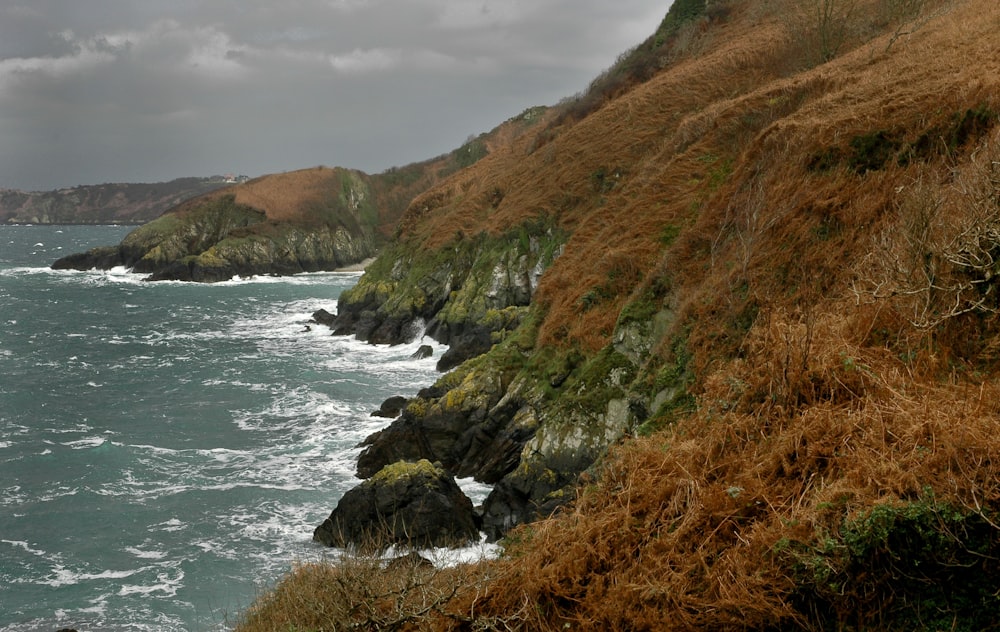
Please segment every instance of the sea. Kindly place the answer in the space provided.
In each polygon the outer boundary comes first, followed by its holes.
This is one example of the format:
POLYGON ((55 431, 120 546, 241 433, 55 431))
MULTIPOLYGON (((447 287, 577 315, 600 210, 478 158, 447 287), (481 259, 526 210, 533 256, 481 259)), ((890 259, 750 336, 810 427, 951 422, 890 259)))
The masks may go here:
MULTIPOLYGON (((176 631, 231 629, 241 611, 297 564, 326 559, 331 551, 311 541, 313 529, 327 517, 345 491, 359 483, 353 474, 360 441, 389 422, 369 414, 391 395, 411 396, 437 378, 434 364, 445 348, 429 339, 398 346, 373 346, 309 322, 320 307, 334 313, 340 292, 358 282, 358 271, 240 279, 214 284, 148 281, 124 268, 87 272, 50 270, 49 265, 60 256, 121 241, 130 226, 0 226, 0 631, 176 631), (433 346, 431 358, 411 358, 421 343, 433 346)), ((476 503, 489 491, 470 481, 459 481, 476 503)))

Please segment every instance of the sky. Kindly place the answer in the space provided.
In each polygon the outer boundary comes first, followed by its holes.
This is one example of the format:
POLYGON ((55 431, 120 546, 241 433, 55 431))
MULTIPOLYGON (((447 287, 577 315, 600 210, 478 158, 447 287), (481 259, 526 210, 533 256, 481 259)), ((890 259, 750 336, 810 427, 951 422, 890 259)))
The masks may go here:
POLYGON ((229 173, 253 176, 321 165, 350 167, 373 173, 443 154, 533 105, 552 105, 581 91, 620 55, 652 34, 670 6, 665 0, 0 0, 0 188, 40 190, 109 182, 152 182, 229 173))

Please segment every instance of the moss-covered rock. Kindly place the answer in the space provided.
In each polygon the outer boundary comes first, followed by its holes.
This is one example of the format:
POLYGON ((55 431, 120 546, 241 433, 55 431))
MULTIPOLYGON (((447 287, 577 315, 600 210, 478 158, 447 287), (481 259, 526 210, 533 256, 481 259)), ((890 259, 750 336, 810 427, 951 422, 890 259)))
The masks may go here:
POLYGON ((544 222, 534 221, 499 235, 480 234, 472 238, 459 238, 450 244, 433 251, 427 251, 414 244, 399 241, 388 248, 368 269, 357 285, 340 296, 335 332, 378 343, 392 344, 411 340, 424 332, 452 347, 439 363, 439 370, 447 370, 486 351, 507 332, 515 329, 530 303, 542 275, 561 251, 567 235, 544 222))
POLYGON ((520 327, 485 354, 468 361, 411 400, 402 415, 387 428, 368 438, 359 461, 358 474, 366 478, 394 460, 423 458, 439 461, 458 476, 469 476, 496 486, 484 505, 483 528, 493 538, 501 537, 510 526, 537 519, 575 496, 573 489, 580 474, 591 468, 613 444, 642 425, 656 401, 655 382, 648 382, 647 370, 639 366, 655 343, 655 317, 641 328, 631 319, 620 326, 629 329, 627 349, 619 350, 620 341, 589 357, 572 350, 536 349, 532 347, 534 320, 530 313, 519 319, 520 327))
POLYGON ((379 201, 370 177, 353 170, 320 168, 263 178, 186 202, 133 231, 122 240, 111 258, 103 249, 72 256, 54 263, 54 267, 103 268, 122 264, 137 272, 149 274, 148 280, 220 281, 233 277, 263 274, 281 275, 334 269, 359 263, 374 256, 385 239, 383 223, 402 211, 381 207, 379 203, 395 209, 397 201, 379 201))
POLYGON ((442 468, 425 459, 413 462, 399 462, 387 465, 372 477, 346 493, 331 514, 314 532, 314 540, 330 546, 354 546, 384 548, 394 544, 418 547, 459 546, 477 538, 478 532, 471 501, 462 493, 451 475, 442 468))
POLYGON ((535 429, 510 424, 513 414, 509 397, 504 402, 512 372, 505 372, 491 363, 464 373, 464 377, 455 386, 426 389, 406 406, 401 415, 389 427, 370 436, 363 444, 365 448, 358 460, 358 476, 372 477, 379 469, 396 460, 425 458, 440 462, 459 477, 473 477, 483 482, 494 483, 515 466, 523 445, 535 429))

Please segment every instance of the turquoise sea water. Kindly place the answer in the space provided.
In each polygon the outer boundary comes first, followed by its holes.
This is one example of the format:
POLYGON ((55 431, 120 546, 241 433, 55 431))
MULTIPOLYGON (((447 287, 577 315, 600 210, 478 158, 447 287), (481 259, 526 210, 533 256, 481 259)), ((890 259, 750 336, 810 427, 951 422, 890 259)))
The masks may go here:
POLYGON ((239 280, 220 284, 146 283, 128 272, 55 272, 46 267, 58 257, 97 245, 117 243, 129 230, 123 227, 0 226, 0 630, 7 632, 75 627, 80 630, 223 630, 237 612, 295 563, 325 555, 311 540, 312 529, 328 515, 343 492, 353 486, 357 442, 387 422, 369 415, 385 397, 412 394, 435 379, 434 362, 444 349, 435 344, 435 357, 417 361, 409 358, 421 342, 392 348, 371 346, 306 323, 317 308, 334 311, 339 292, 357 282, 357 272, 239 280))

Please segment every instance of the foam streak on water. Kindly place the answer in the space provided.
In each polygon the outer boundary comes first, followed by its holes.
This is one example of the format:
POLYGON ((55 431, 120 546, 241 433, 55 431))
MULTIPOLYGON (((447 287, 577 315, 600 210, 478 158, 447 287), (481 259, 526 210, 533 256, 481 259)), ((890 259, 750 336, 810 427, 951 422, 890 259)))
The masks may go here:
POLYGON ((400 347, 373 347, 307 323, 316 308, 334 309, 340 291, 356 282, 357 273, 310 274, 288 278, 252 278, 211 285, 148 283, 121 268, 106 272, 51 271, 45 267, 62 254, 117 241, 128 231, 119 227, 1 227, 0 235, 0 503, 0 632, 76 628, 83 630, 206 630, 219 628, 294 563, 326 555, 311 539, 312 529, 327 516, 341 495, 358 481, 353 477, 358 442, 386 422, 368 415, 386 396, 412 394, 435 379, 434 363, 444 349, 427 340, 400 347), (409 358, 421 342, 435 346, 435 357, 417 361, 409 358))

